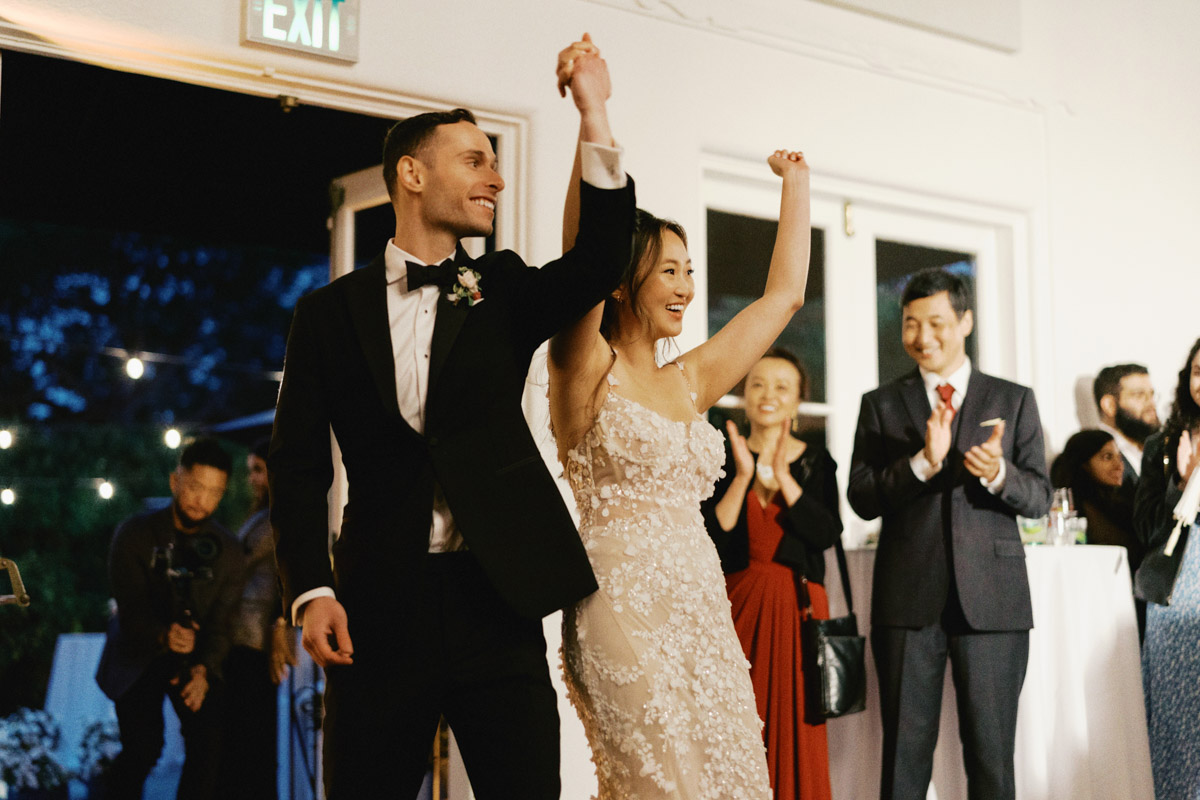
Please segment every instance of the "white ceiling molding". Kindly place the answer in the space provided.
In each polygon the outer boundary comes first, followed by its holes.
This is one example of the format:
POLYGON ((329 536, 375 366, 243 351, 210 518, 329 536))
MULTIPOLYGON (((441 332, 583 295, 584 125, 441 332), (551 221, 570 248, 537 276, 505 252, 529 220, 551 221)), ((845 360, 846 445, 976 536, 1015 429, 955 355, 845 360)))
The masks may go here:
POLYGON ((1044 104, 1030 97, 1016 96, 1000 87, 968 82, 949 69, 944 75, 931 70, 929 63, 895 48, 860 37, 831 35, 828 26, 814 27, 815 6, 832 6, 864 12, 880 21, 901 21, 924 31, 950 36, 962 43, 984 44, 994 56, 1009 54, 1019 42, 1019 0, 990 0, 986 3, 968 3, 972 7, 995 4, 999 10, 991 12, 943 14, 941 9, 963 5, 962 0, 808 0, 807 4, 791 0, 586 0, 593 3, 790 52, 837 65, 866 71, 1010 107, 1040 111, 1044 104), (892 13, 868 11, 868 6, 888 7, 892 13), (941 28, 923 21, 927 18, 941 22, 941 28), (984 40, 989 35, 995 42, 984 40))
POLYGON ((954 37, 1009 53, 1019 51, 1021 44, 1020 0, 987 0, 983 2, 963 2, 959 0, 812 0, 822 3, 868 14, 895 22, 954 37))

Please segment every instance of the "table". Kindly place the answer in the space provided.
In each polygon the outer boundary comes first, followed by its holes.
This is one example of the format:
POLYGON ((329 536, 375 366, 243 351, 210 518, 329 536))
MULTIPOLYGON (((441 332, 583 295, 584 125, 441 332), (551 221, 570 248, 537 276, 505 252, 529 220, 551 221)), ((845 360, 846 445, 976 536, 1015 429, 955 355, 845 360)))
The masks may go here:
MULTIPOLYGON (((1072 547, 1026 546, 1035 628, 1031 633, 1029 665, 1019 705, 1015 761, 1018 800, 1150 800, 1154 797, 1141 681, 1140 658, 1128 560, 1123 547, 1089 545, 1072 547)), ((878 797, 882 739, 874 664, 868 645, 868 695, 866 712, 828 722, 830 765, 834 797, 841 800, 878 797)), ((929 796, 930 800, 963 800, 967 797, 952 680, 947 672, 940 729, 929 796)), ((847 551, 850 580, 861 634, 868 635, 874 550, 847 551)), ((826 582, 833 616, 846 613, 835 559, 829 551, 826 582)))

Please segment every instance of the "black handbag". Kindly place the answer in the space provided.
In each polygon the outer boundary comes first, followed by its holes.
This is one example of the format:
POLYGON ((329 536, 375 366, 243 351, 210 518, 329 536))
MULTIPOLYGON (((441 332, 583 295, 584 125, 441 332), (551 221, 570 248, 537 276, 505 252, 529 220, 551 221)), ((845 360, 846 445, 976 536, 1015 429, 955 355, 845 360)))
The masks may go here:
MULTIPOLYGON (((1180 535, 1171 555, 1167 555, 1165 551, 1169 536, 1156 547, 1147 552, 1134 575, 1134 594, 1139 599, 1162 606, 1170 606, 1174 587, 1187 547, 1192 523, 1181 524, 1180 535)), ((1172 476, 1171 461, 1168 456, 1172 446, 1170 440, 1165 438, 1163 442, 1163 480, 1167 487, 1171 486, 1172 476)), ((1169 500, 1163 500, 1173 506, 1169 500)))
POLYGON ((1170 606, 1174 585, 1187 547, 1191 525, 1183 527, 1171 557, 1165 554, 1165 542, 1147 553, 1134 575, 1134 595, 1144 601, 1163 606, 1170 606))
POLYGON ((810 724, 821 724, 825 720, 863 711, 866 704, 865 637, 859 636, 848 574, 845 552, 839 538, 835 543, 837 560, 848 611, 846 616, 825 620, 812 618, 812 607, 806 579, 801 573, 797 580, 807 616, 801 623, 802 666, 805 698, 805 720, 810 724))

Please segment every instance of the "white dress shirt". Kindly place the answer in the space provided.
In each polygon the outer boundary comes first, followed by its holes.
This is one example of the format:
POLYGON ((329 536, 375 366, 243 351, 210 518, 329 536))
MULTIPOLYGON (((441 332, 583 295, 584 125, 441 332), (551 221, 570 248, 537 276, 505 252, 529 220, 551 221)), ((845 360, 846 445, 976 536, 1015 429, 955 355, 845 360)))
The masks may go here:
MULTIPOLYGON (((396 394, 401 415, 418 434, 424 431, 431 347, 439 290, 436 285, 424 285, 413 291, 408 291, 406 262, 425 263, 389 240, 384 253, 387 288, 387 307, 396 385, 396 394)), ((584 142, 580 150, 582 180, 600 189, 621 189, 627 182, 620 148, 584 142)), ((429 552, 450 552, 463 549, 465 546, 439 486, 435 486, 429 541, 429 552)), ((332 587, 317 587, 298 596, 291 605, 295 624, 302 624, 301 609, 305 603, 317 597, 335 597, 332 587)), ((453 251, 433 263, 439 263, 455 255, 453 251)))
MULTIPOLYGON (((971 358, 966 358, 961 366, 948 376, 944 377, 936 373, 919 368, 931 410, 938 407, 941 401, 937 388, 944 384, 949 384, 953 389, 950 404, 956 414, 960 409, 966 394, 972 371, 971 358)), ((934 465, 928 461, 923 447, 910 461, 913 472, 922 482, 926 482, 941 471, 945 462, 934 465)), ((997 494, 1003 487, 1006 474, 1006 462, 1001 458, 998 475, 991 483, 980 477, 980 483, 993 494, 997 494)))

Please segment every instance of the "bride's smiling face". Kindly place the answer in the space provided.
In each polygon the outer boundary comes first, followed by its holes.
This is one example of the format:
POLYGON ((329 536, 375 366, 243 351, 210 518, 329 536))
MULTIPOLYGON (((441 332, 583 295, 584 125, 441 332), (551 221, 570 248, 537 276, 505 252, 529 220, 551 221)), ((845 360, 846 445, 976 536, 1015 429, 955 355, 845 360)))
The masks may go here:
POLYGON ((686 245, 674 231, 664 230, 661 236, 659 258, 653 263, 644 265, 636 295, 636 315, 646 324, 653 339, 677 336, 682 332, 683 313, 694 297, 695 287, 691 262, 686 245))

